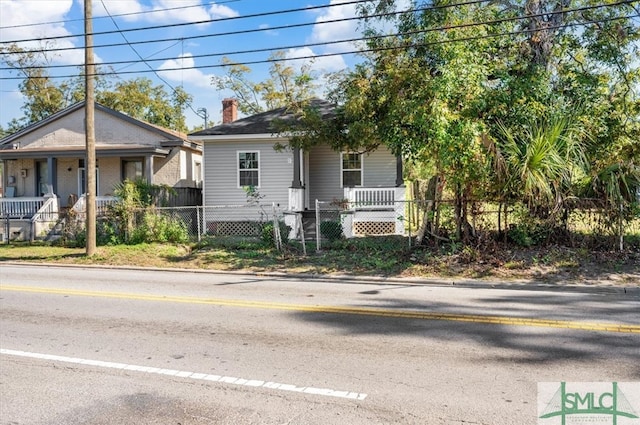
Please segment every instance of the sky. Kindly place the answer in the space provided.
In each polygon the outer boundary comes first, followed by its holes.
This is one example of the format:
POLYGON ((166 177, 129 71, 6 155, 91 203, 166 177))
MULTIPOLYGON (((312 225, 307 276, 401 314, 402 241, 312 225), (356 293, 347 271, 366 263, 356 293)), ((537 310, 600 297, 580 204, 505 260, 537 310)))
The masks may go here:
MULTIPOLYGON (((344 43, 324 44, 359 37, 358 21, 326 22, 355 16, 355 4, 343 4, 348 0, 285 0, 275 1, 252 0, 92 0, 95 63, 102 64, 117 61, 135 62, 111 65, 122 81, 145 76, 158 85, 163 85, 168 92, 181 85, 193 98, 193 104, 185 112, 188 128, 204 124, 202 108, 206 109, 210 123, 221 123, 221 99, 233 96, 231 92, 218 91, 211 83, 212 79, 225 76, 225 70, 220 66, 223 55, 235 62, 264 61, 275 51, 285 51, 288 58, 313 56, 353 51, 355 46, 344 43), (191 23, 202 22, 196 25, 180 25, 154 29, 148 27, 191 23), (237 53, 242 51, 259 49, 268 51, 254 53, 237 53), (293 9, 305 9, 289 13, 270 13, 293 9), (217 55, 205 57, 199 55, 217 55)), ((48 54, 51 66, 84 64, 84 0, 0 0, 0 46, 7 46, 8 42, 22 40, 19 45, 25 49, 42 48, 44 37, 73 36, 47 41, 48 54)), ((24 101, 18 89, 19 79, 0 79, 0 124, 4 127, 13 118, 20 118, 24 101)), ((310 63, 317 74, 336 71, 352 66, 361 59, 354 54, 339 54, 334 56, 318 57, 310 63)), ((268 77, 269 64, 247 64, 251 69, 250 79, 261 82, 268 77)), ((55 82, 63 81, 65 76, 78 75, 78 67, 50 67, 49 74, 62 77, 55 82)), ((0 78, 13 78, 21 76, 0 61, 0 78)), ((295 61, 290 64, 296 67, 301 62, 295 61)), ((321 87, 318 96, 324 95, 321 87)))

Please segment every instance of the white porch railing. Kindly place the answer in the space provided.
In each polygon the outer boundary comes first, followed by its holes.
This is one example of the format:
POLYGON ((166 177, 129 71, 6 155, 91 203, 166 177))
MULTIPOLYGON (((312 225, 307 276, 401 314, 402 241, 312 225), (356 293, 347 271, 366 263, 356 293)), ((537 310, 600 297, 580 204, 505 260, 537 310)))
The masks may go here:
POLYGON ((3 218, 25 219, 33 217, 40 209, 45 204, 45 197, 21 197, 19 198, 0 198, 0 216, 3 218))
MULTIPOLYGON (((119 200, 119 198, 111 196, 96 196, 96 209, 97 213, 103 213, 107 210, 108 206, 117 203, 119 200)), ((86 213, 86 196, 82 195, 74 205, 73 204, 72 210, 78 214, 82 214, 86 213)))
POLYGON ((353 209, 393 209, 396 203, 397 202, 404 201, 405 187, 393 187, 391 188, 345 188, 344 191, 345 199, 349 201, 350 207, 353 209))
POLYGON ((31 219, 32 226, 31 239, 33 240, 42 236, 46 236, 56 224, 59 218, 59 200, 57 196, 53 195, 47 195, 45 198, 45 202, 35 215, 31 219))
POLYGON ((343 230, 347 237, 360 233, 358 229, 360 225, 357 223, 392 223, 395 234, 403 235, 405 230, 404 222, 405 194, 405 187, 394 187, 390 188, 344 188, 345 197, 348 201, 350 214, 344 216, 343 225, 343 230))

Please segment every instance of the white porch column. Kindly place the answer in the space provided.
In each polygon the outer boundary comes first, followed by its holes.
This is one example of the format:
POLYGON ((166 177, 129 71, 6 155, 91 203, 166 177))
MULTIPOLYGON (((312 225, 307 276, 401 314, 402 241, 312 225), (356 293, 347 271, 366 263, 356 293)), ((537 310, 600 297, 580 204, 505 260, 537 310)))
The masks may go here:
POLYGON ((288 205, 288 211, 294 211, 299 212, 304 211, 304 199, 305 193, 304 188, 289 188, 288 205))
POLYGON ((289 211, 295 211, 297 212, 304 211, 305 191, 301 179, 302 164, 301 157, 301 149, 295 146, 292 153, 293 161, 293 165, 292 169, 293 173, 292 183, 289 189, 289 198, 288 207, 289 211))

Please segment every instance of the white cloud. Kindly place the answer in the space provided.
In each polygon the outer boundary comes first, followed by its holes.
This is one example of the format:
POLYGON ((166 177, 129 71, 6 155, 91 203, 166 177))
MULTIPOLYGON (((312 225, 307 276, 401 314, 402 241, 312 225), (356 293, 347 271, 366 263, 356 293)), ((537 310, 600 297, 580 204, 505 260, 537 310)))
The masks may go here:
POLYGON ((203 89, 213 89, 211 82, 212 74, 205 74, 198 69, 191 68, 195 65, 195 61, 190 53, 186 53, 175 60, 170 60, 163 62, 158 69, 160 74, 165 78, 179 83, 186 86, 188 84, 203 89))
MULTIPOLYGON (((72 34, 66 29, 61 21, 65 20, 73 5, 73 0, 51 0, 47 1, 25 0, 1 0, 0 5, 0 24, 2 28, 2 41, 21 40, 31 40, 19 43, 20 47, 25 49, 58 48, 74 48, 84 43, 76 38, 65 38, 57 40, 43 41, 42 38, 70 36, 72 34), (46 23, 41 25, 33 25, 39 22, 46 23)), ((84 63, 84 52, 82 46, 77 49, 49 52, 46 57, 54 64, 79 64, 84 63)))
POLYGON ((235 17, 240 16, 238 12, 226 6, 222 5, 213 4, 209 9, 209 13, 212 19, 223 18, 235 17))
POLYGON ((280 33, 277 31, 273 30, 269 30, 270 27, 272 27, 268 24, 260 24, 258 29, 265 30, 261 33, 264 34, 275 36, 276 36, 280 33))
POLYGON ((92 15, 95 17, 99 17, 121 15, 126 15, 117 18, 129 21, 134 21, 138 20, 140 15, 136 15, 136 14, 145 10, 141 2, 136 0, 121 1, 117 0, 103 0, 92 2, 92 15))
MULTIPOLYGON (((356 16, 356 8, 354 4, 340 5, 346 0, 331 0, 330 5, 338 5, 323 9, 322 13, 317 16, 310 36, 307 41, 311 43, 325 43, 348 39, 354 39, 359 37, 357 20, 327 23, 324 22, 349 18, 356 16)), ((351 43, 337 43, 315 47, 312 51, 309 47, 290 49, 285 53, 288 58, 303 57, 313 57, 309 59, 287 61, 298 66, 304 63, 310 64, 312 70, 320 74, 342 70, 347 67, 343 56, 337 53, 355 51, 355 45, 351 43), (328 56, 317 56, 324 54, 335 54, 328 56)))
POLYGON ((307 58, 305 59, 296 60, 294 59, 286 61, 294 67, 300 67, 305 64, 310 64, 312 70, 316 72, 323 73, 341 70, 346 68, 346 64, 342 56, 340 55, 321 57, 317 57, 317 54, 313 52, 313 50, 308 47, 293 49, 289 49, 286 53, 286 58, 307 58))
POLYGON ((121 15, 125 15, 117 18, 126 20, 131 22, 136 21, 142 21, 159 24, 169 23, 194 22, 239 16, 238 12, 226 6, 213 3, 208 8, 202 4, 202 0, 153 0, 147 3, 140 0, 103 0, 108 11, 106 12, 99 1, 94 8, 94 16, 121 15))
MULTIPOLYGON (((340 5, 346 0, 331 0, 331 7, 326 8, 324 12, 316 18, 316 23, 313 28, 309 41, 313 43, 323 43, 341 40, 358 38, 360 35, 358 28, 358 20, 351 20, 338 22, 324 23, 325 22, 355 17, 357 15, 355 4, 350 4, 340 5)), ((336 52, 348 50, 354 50, 355 46, 351 44, 338 43, 325 46, 323 50, 336 52)))
POLYGON ((0 3, 0 26, 2 26, 2 42, 6 41, 26 39, 31 39, 36 40, 43 37, 48 37, 65 36, 70 34, 64 27, 62 23, 54 23, 39 25, 32 25, 37 23, 56 22, 63 20, 72 7, 73 1, 69 0, 33 1, 34 0, 2 0, 0 3))

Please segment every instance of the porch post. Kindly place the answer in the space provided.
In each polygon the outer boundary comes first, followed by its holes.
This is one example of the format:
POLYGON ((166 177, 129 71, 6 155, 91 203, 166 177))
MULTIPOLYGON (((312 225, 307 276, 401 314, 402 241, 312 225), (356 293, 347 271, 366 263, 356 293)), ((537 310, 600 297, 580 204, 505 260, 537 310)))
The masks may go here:
POLYGON ((396 187, 400 187, 404 185, 403 174, 403 165, 402 158, 399 154, 396 158, 396 179, 395 183, 396 187))
POLYGON ((296 147, 293 150, 293 179, 291 185, 288 190, 289 194, 288 207, 289 211, 304 211, 304 200, 305 192, 301 180, 301 149, 296 147))
POLYGON ((57 194, 57 158, 51 157, 51 156, 47 158, 47 183, 50 188, 52 193, 57 194))
POLYGON ((154 158, 151 154, 146 157, 145 164, 145 168, 144 175, 148 184, 153 184, 153 162, 154 158))
POLYGON ((291 188, 298 189, 302 188, 301 177, 301 171, 300 148, 296 147, 293 150, 293 178, 291 188))
POLYGON ((2 180, 0 183, 3 191, 2 196, 4 197, 8 196, 6 194, 8 183, 8 161, 4 158, 0 163, 2 174, 1 176, 2 180))

